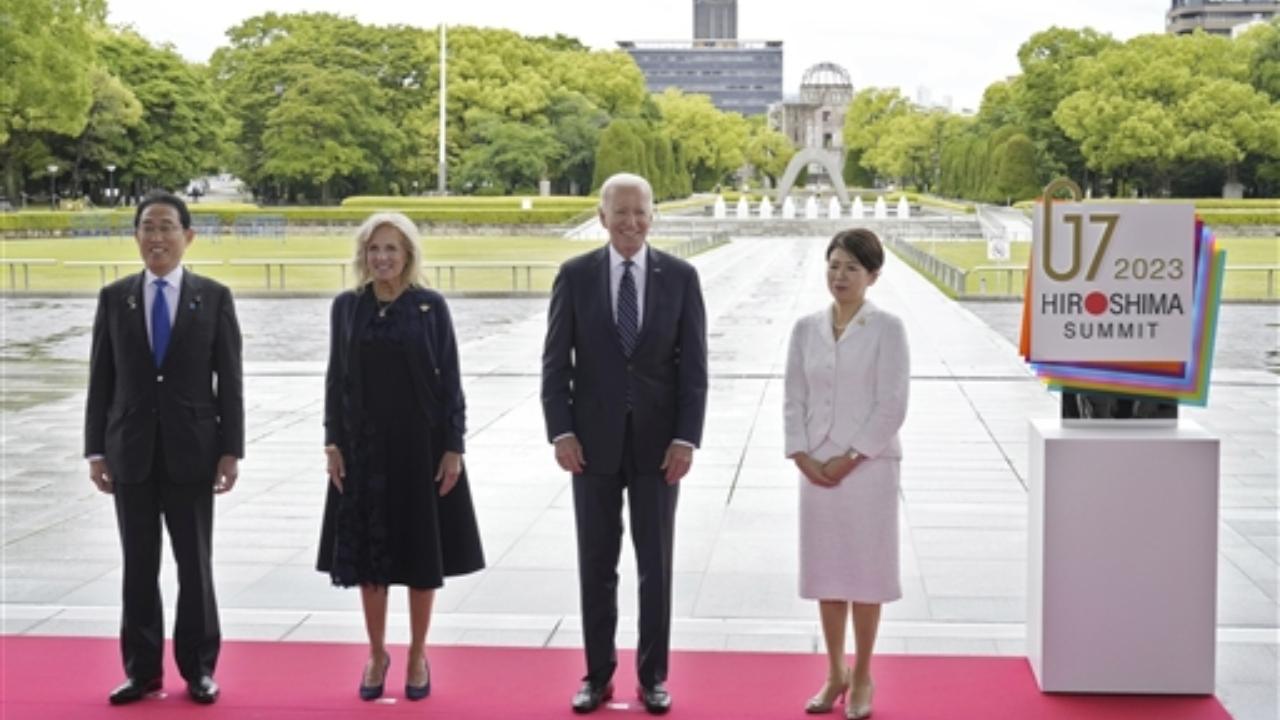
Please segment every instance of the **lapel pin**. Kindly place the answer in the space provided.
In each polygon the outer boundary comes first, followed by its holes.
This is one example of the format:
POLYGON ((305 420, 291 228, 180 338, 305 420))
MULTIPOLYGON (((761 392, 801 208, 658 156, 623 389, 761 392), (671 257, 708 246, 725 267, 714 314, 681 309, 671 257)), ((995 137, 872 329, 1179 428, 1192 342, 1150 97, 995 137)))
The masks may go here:
POLYGON ((859 318, 858 323, 856 324, 865 326, 866 324, 866 319, 864 318, 859 318))
POLYGON ((200 295, 196 295, 189 303, 189 309, 196 310, 201 304, 202 299, 200 295))
POLYGON ((431 307, 429 303, 423 303, 419 305, 420 312, 425 313, 429 311, 431 307))
POLYGON ((136 310, 137 306, 137 300, 135 296, 129 295, 127 298, 127 303, 130 310, 136 310))

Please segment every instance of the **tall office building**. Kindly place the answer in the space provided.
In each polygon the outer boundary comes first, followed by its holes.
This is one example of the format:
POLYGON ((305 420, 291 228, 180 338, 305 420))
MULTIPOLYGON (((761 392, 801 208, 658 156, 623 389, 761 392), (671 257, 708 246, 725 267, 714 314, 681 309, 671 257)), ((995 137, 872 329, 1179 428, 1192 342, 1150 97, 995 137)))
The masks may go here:
POLYGON ((694 18, 694 39, 690 41, 618 41, 618 45, 630 55, 644 75, 649 93, 660 93, 669 88, 677 88, 686 94, 706 94, 718 109, 749 115, 765 114, 770 104, 782 100, 783 74, 783 43, 778 41, 737 40, 736 0, 693 0, 694 18))
POLYGON ((737 39, 737 0, 693 0, 694 24, 694 40, 715 39, 737 39))
POLYGON ((1270 20, 1280 14, 1280 0, 1172 0, 1170 8, 1166 14, 1166 33, 1171 34, 1189 34, 1199 28, 1210 34, 1230 36, 1235 27, 1254 22, 1270 20))

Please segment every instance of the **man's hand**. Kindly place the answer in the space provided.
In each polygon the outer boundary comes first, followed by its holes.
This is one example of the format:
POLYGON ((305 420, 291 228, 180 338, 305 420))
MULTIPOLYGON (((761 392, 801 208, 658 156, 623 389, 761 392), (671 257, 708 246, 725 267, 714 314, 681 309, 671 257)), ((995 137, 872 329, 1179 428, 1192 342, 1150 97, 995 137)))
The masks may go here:
POLYGON ((800 452, 791 457, 800 471, 811 483, 823 487, 833 487, 839 484, 839 478, 833 480, 825 475, 823 465, 806 453, 800 452))
POLYGON ((581 474, 584 470, 586 463, 582 448, 576 436, 568 435, 554 441, 556 463, 563 469, 575 474, 581 474))
POLYGON ((214 481, 214 494, 222 494, 228 492, 234 487, 238 478, 238 458, 232 455, 224 455, 219 458, 214 481))
POLYGON ((105 459, 95 459, 89 461, 89 477, 100 492, 107 494, 113 494, 113 485, 105 459))
POLYGON ((832 482, 833 485, 838 483, 853 471, 864 457, 859 454, 852 457, 848 455, 843 455, 832 458, 825 462, 821 468, 822 475, 832 482))
POLYGON ((329 445, 325 447, 327 470, 330 481, 340 494, 344 492, 345 467, 343 457, 339 447, 335 445, 329 445))
POLYGON ((691 467, 693 458, 693 448, 682 443, 672 442, 667 449, 660 469, 665 470, 665 480, 670 486, 678 483, 687 473, 691 467))
POLYGON ((435 482, 440 483, 439 495, 442 497, 446 495, 456 486, 462 471, 462 454, 452 451, 446 451, 443 455, 435 477, 435 482))

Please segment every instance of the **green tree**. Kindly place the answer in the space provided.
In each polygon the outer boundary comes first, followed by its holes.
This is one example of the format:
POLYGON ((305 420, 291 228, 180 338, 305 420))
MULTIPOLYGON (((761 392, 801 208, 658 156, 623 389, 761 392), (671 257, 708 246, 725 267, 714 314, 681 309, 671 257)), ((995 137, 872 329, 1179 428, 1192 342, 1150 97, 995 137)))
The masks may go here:
POLYGON ((1199 33, 1185 36, 1143 35, 1078 63, 1080 89, 1064 99, 1053 116, 1069 137, 1080 143, 1081 150, 1090 167, 1147 192, 1170 194, 1177 169, 1186 164, 1204 160, 1223 166, 1231 176, 1250 153, 1274 157, 1280 140, 1280 111, 1268 97, 1248 83, 1248 60, 1242 47, 1229 39, 1199 33))
POLYGON ((1039 194, 1040 187, 1036 164, 1036 154, 1034 145, 1026 135, 1019 133, 1013 135, 996 149, 995 156, 996 165, 994 183, 997 194, 1009 201, 1033 198, 1039 194))
POLYGON ((93 99, 93 88, 90 70, 95 64, 95 30, 105 22, 106 7, 104 0, 4 0, 0 5, 0 66, 4 67, 0 81, 0 162, 3 166, 5 193, 11 198, 17 195, 21 180, 32 170, 43 176, 43 167, 50 159, 40 134, 53 133, 69 136, 78 135, 87 123, 93 99))
POLYGON ((1245 33, 1242 39, 1250 47, 1249 64, 1249 73, 1250 81, 1255 88, 1264 93, 1274 102, 1280 102, 1280 19, 1274 19, 1271 23, 1254 28, 1245 33))
POLYGON ((485 194, 536 193, 540 180, 546 177, 548 170, 566 152, 550 128, 534 124, 516 122, 492 115, 471 121, 473 142, 462 154, 458 169, 452 180, 457 189, 485 194))
POLYGON ((196 175, 220 169, 225 113, 206 73, 200 68, 190 65, 169 48, 156 48, 132 31, 124 31, 111 36, 102 43, 100 53, 103 64, 133 95, 142 108, 142 115, 137 123, 126 128, 122 139, 115 144, 122 154, 119 159, 121 183, 131 183, 139 193, 153 187, 180 188, 196 175))
POLYGON ((768 127, 763 116, 748 118, 748 137, 744 152, 745 159, 762 178, 767 178, 775 186, 796 151, 790 141, 779 132, 768 127))
POLYGON ((748 128, 746 121, 740 114, 723 112, 717 109, 706 95, 687 95, 675 89, 669 89, 654 98, 662 117, 661 129, 670 139, 681 146, 684 152, 685 169, 691 177, 694 190, 707 191, 724 180, 726 176, 742 167, 745 161, 743 149, 747 142, 748 128))
POLYGON ((369 179, 378 175, 381 159, 394 156, 403 138, 387 117, 360 109, 380 106, 379 90, 360 74, 349 70, 312 71, 301 74, 283 93, 279 103, 268 115, 262 139, 264 158, 262 172, 295 190, 317 188, 322 204, 332 202, 334 181, 344 183, 343 190, 369 185, 369 179))

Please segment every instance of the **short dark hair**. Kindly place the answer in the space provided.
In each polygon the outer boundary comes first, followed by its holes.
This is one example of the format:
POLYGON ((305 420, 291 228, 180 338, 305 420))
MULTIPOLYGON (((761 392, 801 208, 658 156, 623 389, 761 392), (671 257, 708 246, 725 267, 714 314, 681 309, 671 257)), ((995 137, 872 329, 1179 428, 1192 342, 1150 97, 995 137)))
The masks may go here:
POLYGON ((826 250, 826 258, 829 259, 833 251, 838 248, 845 251, 854 257, 861 266, 869 272, 876 272, 881 268, 884 262, 884 251, 881 242, 875 233, 865 228, 855 228, 837 233, 830 242, 826 250))
POLYGON ((191 217, 188 207, 182 199, 171 193, 163 191, 155 191, 145 196, 136 208, 134 222, 135 229, 139 226, 142 215, 146 208, 155 204, 159 204, 171 206, 178 212, 182 229, 191 229, 191 217))

